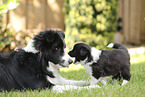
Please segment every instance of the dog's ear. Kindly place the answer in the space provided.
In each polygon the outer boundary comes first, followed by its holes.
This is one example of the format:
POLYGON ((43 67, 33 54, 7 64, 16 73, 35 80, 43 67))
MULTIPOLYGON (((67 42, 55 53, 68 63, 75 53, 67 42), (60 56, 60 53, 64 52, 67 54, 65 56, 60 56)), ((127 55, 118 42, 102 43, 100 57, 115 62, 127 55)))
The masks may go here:
POLYGON ((65 35, 63 31, 55 30, 49 30, 47 31, 52 32, 54 33, 50 33, 46 35, 47 41, 48 42, 53 42, 55 38, 56 39, 60 38, 62 41, 65 37, 65 35))
POLYGON ((53 42, 57 34, 58 33, 52 33, 48 35, 46 35, 47 42, 51 43, 52 42, 53 42))
POLYGON ((55 36, 56 32, 52 32, 51 30, 46 30, 39 33, 39 34, 35 36, 33 40, 34 40, 34 46, 36 50, 40 50, 40 51, 45 49, 49 46, 47 45, 51 45, 51 44, 54 40, 56 36, 56 34, 55 36))
POLYGON ((85 48, 81 48, 80 53, 81 56, 83 56, 87 54, 87 50, 85 48))

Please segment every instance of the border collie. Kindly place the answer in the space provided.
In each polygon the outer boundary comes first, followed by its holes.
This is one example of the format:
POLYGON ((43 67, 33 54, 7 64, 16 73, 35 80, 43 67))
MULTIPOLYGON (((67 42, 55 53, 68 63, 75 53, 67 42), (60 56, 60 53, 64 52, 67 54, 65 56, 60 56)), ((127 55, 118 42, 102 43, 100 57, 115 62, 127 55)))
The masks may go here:
POLYGON ((25 48, 14 51, 9 54, 0 54, 0 91, 4 90, 8 91, 15 90, 32 89, 32 90, 36 89, 40 89, 49 88, 53 90, 55 90, 59 92, 62 87, 58 86, 61 85, 65 85, 69 84, 76 85, 83 85, 88 84, 88 82, 82 81, 67 80, 60 75, 58 70, 60 67, 64 67, 68 66, 73 62, 70 57, 64 50, 65 46, 66 47, 65 43, 64 38, 65 37, 64 32, 61 31, 48 29, 41 32, 33 38, 33 39, 25 48))
POLYGON ((123 82, 122 85, 126 84, 130 79, 131 78, 130 69, 130 57, 127 50, 123 45, 116 43, 111 43, 106 47, 114 48, 116 49, 101 50, 97 50, 99 49, 92 48, 88 45, 85 43, 83 43, 79 42, 81 43, 76 43, 73 48, 69 53, 69 54, 71 57, 75 57, 75 63, 79 62, 85 67, 86 71, 91 77, 90 85, 93 85, 99 82, 100 81, 104 84, 106 85, 106 82, 104 80, 109 77, 112 77, 114 79, 119 79, 123 78, 123 82))

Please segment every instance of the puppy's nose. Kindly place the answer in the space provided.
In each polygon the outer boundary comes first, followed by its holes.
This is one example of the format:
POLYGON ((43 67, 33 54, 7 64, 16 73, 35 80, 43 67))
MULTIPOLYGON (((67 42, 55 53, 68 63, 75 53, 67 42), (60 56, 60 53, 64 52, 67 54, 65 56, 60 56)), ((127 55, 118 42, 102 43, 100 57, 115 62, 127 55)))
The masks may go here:
POLYGON ((69 62, 69 64, 73 63, 73 62, 70 58, 68 62, 69 62))

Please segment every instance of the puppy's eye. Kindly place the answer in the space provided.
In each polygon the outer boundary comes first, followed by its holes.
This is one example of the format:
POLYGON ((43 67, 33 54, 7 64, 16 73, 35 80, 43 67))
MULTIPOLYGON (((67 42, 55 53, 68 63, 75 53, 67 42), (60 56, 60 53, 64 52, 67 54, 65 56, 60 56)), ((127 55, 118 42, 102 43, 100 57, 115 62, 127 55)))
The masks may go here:
POLYGON ((77 53, 77 51, 74 51, 74 53, 77 53))

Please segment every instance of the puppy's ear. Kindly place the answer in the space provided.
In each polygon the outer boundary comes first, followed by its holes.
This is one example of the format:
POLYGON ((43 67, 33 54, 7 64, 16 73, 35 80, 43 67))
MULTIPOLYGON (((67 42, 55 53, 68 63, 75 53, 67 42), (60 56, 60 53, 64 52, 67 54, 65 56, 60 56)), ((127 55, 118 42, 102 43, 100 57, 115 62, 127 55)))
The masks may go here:
POLYGON ((75 57, 75 55, 73 54, 76 54, 72 51, 69 51, 68 53, 71 57, 75 57))
POLYGON ((81 56, 83 56, 87 54, 87 50, 83 48, 81 48, 80 53, 81 56))

